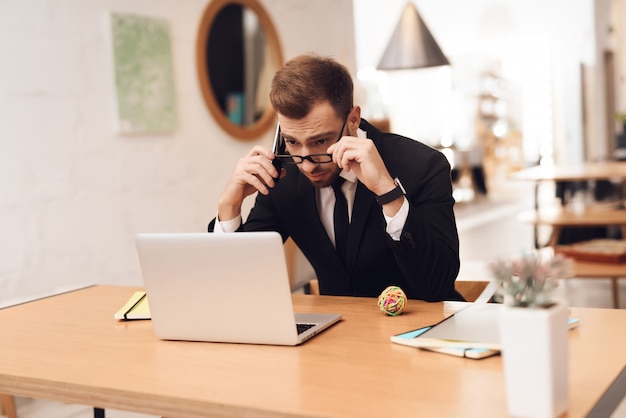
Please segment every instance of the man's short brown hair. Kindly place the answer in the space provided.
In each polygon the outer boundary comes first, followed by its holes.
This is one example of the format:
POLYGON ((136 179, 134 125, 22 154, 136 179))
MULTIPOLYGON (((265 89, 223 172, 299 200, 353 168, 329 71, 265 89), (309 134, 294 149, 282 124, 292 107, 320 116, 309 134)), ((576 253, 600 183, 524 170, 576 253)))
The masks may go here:
POLYGON ((307 116, 315 104, 328 101, 339 117, 344 117, 351 109, 353 105, 353 82, 349 72, 345 66, 328 57, 323 57, 313 54, 308 54, 296 57, 287 62, 275 75, 273 79, 270 94, 270 100, 273 107, 277 112, 289 118, 300 119, 307 116))

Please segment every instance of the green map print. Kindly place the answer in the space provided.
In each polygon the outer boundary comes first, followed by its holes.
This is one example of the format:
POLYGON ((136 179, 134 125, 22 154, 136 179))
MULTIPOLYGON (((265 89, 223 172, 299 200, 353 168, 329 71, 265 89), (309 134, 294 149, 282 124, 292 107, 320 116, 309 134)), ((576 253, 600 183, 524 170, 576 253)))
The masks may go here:
POLYGON ((171 44, 168 24, 164 20, 132 15, 112 14, 111 18, 115 80, 117 96, 119 129, 121 133, 139 133, 173 131, 176 127, 176 109, 171 44))

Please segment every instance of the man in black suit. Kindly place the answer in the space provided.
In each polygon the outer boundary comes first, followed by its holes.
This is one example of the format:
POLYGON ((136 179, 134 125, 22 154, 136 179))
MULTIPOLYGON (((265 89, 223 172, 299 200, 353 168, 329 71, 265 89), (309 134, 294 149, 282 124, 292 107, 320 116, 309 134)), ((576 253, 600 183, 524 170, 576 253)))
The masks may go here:
POLYGON ((388 285, 399 285, 410 298, 434 301, 463 299, 454 289, 454 282, 459 270, 459 245, 454 213, 449 163, 441 153, 419 142, 397 135, 381 132, 360 117, 360 107, 353 105, 353 83, 347 68, 331 59, 314 55, 303 55, 290 60, 273 78, 270 96, 271 102, 278 115, 280 134, 276 136, 284 146, 275 154, 261 146, 256 146, 240 160, 218 202, 218 222, 214 219, 209 226, 209 232, 254 231, 278 231, 285 241, 290 236, 307 258, 316 272, 321 294, 377 297, 388 285), (244 198, 259 191, 246 222, 242 224, 241 209, 244 198), (283 163, 278 170, 273 163, 283 163))

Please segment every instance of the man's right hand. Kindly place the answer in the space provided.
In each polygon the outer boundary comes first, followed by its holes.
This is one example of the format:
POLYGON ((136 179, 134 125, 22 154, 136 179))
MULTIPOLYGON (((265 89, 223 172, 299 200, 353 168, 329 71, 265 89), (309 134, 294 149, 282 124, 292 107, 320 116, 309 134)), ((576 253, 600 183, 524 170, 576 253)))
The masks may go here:
POLYGON ((238 161, 234 172, 230 178, 218 202, 218 217, 221 221, 233 219, 240 215, 242 203, 246 197, 257 191, 265 195, 269 194, 269 189, 275 186, 275 178, 279 176, 282 177, 286 172, 283 168, 280 174, 273 165, 274 154, 270 151, 261 146, 257 145, 245 156, 238 161))

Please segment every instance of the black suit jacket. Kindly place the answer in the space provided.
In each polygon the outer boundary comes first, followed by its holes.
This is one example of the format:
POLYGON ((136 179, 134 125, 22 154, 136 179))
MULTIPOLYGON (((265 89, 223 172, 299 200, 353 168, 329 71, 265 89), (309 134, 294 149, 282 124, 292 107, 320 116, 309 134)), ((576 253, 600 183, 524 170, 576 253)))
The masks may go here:
MULTIPOLYGON (((347 266, 340 261, 320 219, 313 185, 292 164, 286 167, 287 173, 267 195, 258 194, 253 208, 240 230, 249 231, 271 230, 280 232, 284 241, 290 236, 309 261, 316 273, 321 294, 377 297, 388 285, 399 285, 410 298, 430 301, 451 300, 464 300, 454 289, 454 282, 459 270, 459 244, 454 213, 449 163, 443 154, 424 144, 398 135, 383 133, 362 119, 360 127, 375 144, 391 175, 400 179, 407 193, 410 208, 400 241, 395 241, 385 232, 386 224, 381 208, 374 199, 374 194, 359 182, 357 186, 348 241, 347 266)), ((209 231, 213 231, 214 219, 209 226, 209 231)))

